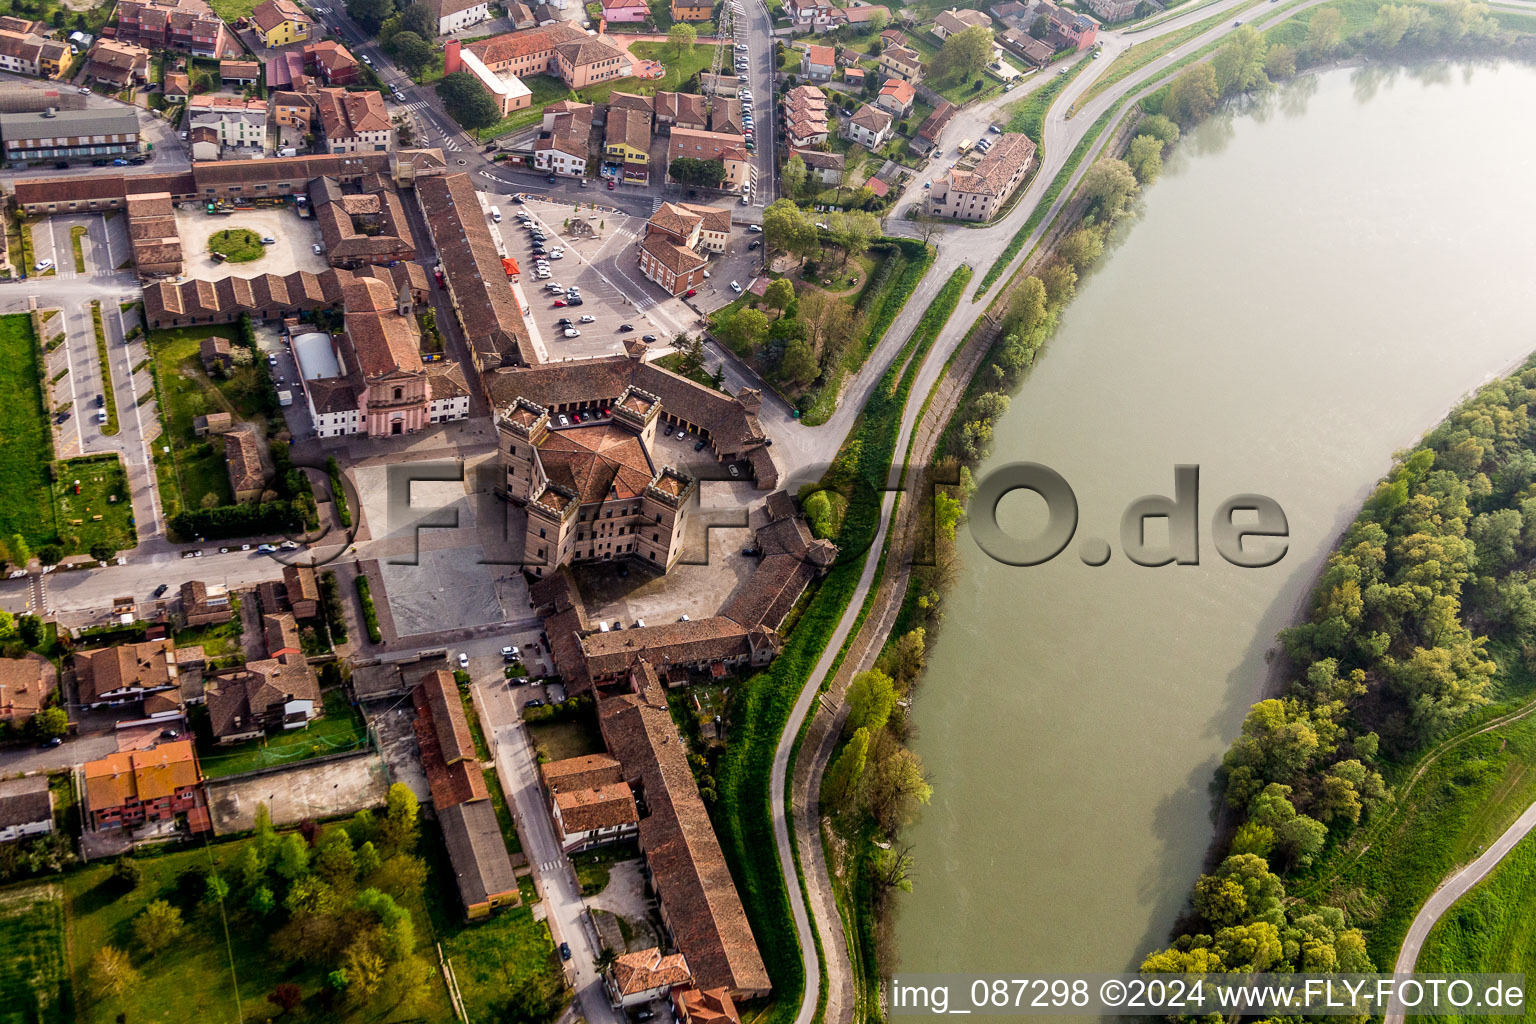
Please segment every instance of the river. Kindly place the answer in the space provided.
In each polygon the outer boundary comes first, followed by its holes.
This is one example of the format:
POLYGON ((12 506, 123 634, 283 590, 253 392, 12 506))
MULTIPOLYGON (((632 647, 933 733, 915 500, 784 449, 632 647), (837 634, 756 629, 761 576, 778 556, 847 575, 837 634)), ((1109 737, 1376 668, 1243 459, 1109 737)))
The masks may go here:
MULTIPOLYGON (((997 430, 992 465, 1025 459, 1050 465, 1072 484, 1081 512, 1075 541, 1049 565, 1018 569, 989 560, 962 531, 963 575, 951 597, 915 711, 915 741, 935 785, 932 802, 906 836, 915 844, 914 894, 902 897, 895 932, 901 971, 1129 971, 1165 940, 1201 867, 1212 833, 1212 775, 1249 706, 1263 694, 1276 631, 1292 621, 1325 555, 1398 451, 1436 424, 1456 400, 1536 350, 1536 131, 1536 69, 1508 63, 1390 70, 1373 66, 1306 77, 1245 112, 1217 117, 1184 140, 1114 251, 1088 279, 997 430), (1130 564, 1118 544, 1120 512, 1139 495, 1172 493, 1175 464, 1200 465, 1200 565, 1145 568, 1130 564), (1277 500, 1290 522, 1289 553, 1271 569, 1240 569, 1220 559, 1210 539, 1210 516, 1227 496, 1253 491, 1277 500), (1091 569, 1077 555, 1083 538, 1112 539, 1111 561, 1091 569)), ((1043 523, 1043 503, 1027 493, 1003 499, 999 521, 1025 536, 1043 523)))

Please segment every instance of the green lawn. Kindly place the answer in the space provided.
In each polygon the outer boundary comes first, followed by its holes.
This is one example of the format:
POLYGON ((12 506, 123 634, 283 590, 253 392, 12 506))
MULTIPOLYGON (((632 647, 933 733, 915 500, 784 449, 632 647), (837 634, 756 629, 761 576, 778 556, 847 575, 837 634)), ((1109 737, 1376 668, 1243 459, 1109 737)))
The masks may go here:
POLYGON ((538 754, 549 760, 559 760, 603 752, 605 748, 595 721, 584 720, 575 721, 528 723, 527 728, 538 754))
POLYGON ((72 995, 65 966, 64 917, 61 893, 57 887, 32 885, 13 889, 0 896, 0 948, 6 951, 0 959, 0 1021, 10 1024, 60 1024, 73 1020, 72 995))
POLYGON ((242 653, 242 646, 240 640, 242 633, 238 596, 232 595, 231 600, 235 613, 229 622, 193 627, 175 632, 174 641, 176 647, 202 646, 206 657, 210 659, 220 658, 242 653))
POLYGON ((265 737, 239 744, 221 745, 214 743, 206 725, 206 716, 201 716, 194 724, 198 742, 198 755, 205 777, 221 777, 279 764, 289 764, 315 757, 355 749, 366 744, 366 729, 360 714, 348 704, 340 688, 323 692, 325 714, 303 729, 270 733, 265 737))
POLYGON ((87 228, 82 225, 71 226, 71 240, 75 270, 79 273, 84 273, 86 269, 82 239, 87 234, 87 228))
POLYGON ((478 138, 491 139, 524 128, 540 121, 545 106, 571 96, 572 92, 562 81, 547 75, 530 75, 521 79, 532 94, 531 107, 516 111, 498 123, 476 133, 478 138))
POLYGON ((1536 974, 1536 852, 1536 835, 1529 835, 1512 849, 1492 873, 1463 897, 1443 916, 1428 936, 1415 969, 1427 973, 1475 972, 1536 974))
POLYGON ((629 48, 629 52, 638 58, 659 61, 665 66, 665 75, 659 79, 623 79, 579 90, 578 95, 585 102, 605 102, 612 90, 649 93, 678 90, 686 81, 701 71, 707 71, 711 65, 715 47, 709 44, 695 44, 683 51, 681 58, 677 57, 677 49, 671 42, 635 42, 629 48))
POLYGON ((521 843, 516 831, 514 820, 506 800, 504 792, 495 768, 483 769, 483 777, 487 787, 506 846, 510 852, 517 853, 522 851, 521 843))
POLYGON ((257 261, 266 255, 266 247, 261 244, 261 236, 256 232, 240 226, 218 230, 210 235, 208 241, 209 252, 222 253, 230 263, 243 263, 257 261))
POLYGON ((49 495, 48 463, 51 453, 51 443, 43 405, 37 348, 29 314, 0 315, 0 435, 6 442, 0 445, 0 536, 10 537, 18 532, 34 547, 52 540, 57 533, 49 495))
POLYGON ((437 922, 444 955, 450 962, 470 1021, 512 1020, 517 1018, 496 1016, 510 994, 524 986, 546 985, 558 992, 561 974, 560 963, 547 923, 533 919, 532 887, 526 886, 522 906, 500 910, 491 918, 471 925, 446 919, 437 922))
POLYGON ((199 345, 206 336, 224 337, 237 344, 237 329, 233 324, 151 331, 149 341, 164 432, 154 448, 167 518, 183 507, 197 508, 206 494, 213 494, 220 505, 232 502, 221 437, 194 437, 193 422, 197 416, 220 411, 231 412, 238 419, 258 419, 257 391, 261 378, 255 366, 237 367, 230 379, 215 383, 205 374, 199 356, 199 345), (168 445, 173 450, 168 458, 161 449, 168 445))
POLYGON ((1089 66, 1089 60, 1080 60, 1072 66, 1046 70, 1052 77, 1051 81, 1017 102, 1008 106, 1005 110, 1009 117, 1008 130, 1025 134, 1039 146, 1043 146, 1043 122, 1050 107, 1059 93, 1085 68, 1089 66))
POLYGON ((467 688, 459 687, 461 700, 477 758, 483 762, 491 761, 491 754, 485 738, 483 730, 470 694, 467 688))
POLYGON ((60 535, 72 542, 65 546, 72 551, 87 551, 96 544, 104 543, 119 551, 129 550, 137 544, 130 493, 124 468, 118 455, 83 458, 59 463, 57 469, 57 482, 52 485, 52 491, 60 535), (79 494, 74 493, 78 480, 79 494))
POLYGON ((232 24, 241 17, 249 17, 255 7, 259 4, 260 0, 210 0, 210 5, 216 14, 227 23, 232 24))

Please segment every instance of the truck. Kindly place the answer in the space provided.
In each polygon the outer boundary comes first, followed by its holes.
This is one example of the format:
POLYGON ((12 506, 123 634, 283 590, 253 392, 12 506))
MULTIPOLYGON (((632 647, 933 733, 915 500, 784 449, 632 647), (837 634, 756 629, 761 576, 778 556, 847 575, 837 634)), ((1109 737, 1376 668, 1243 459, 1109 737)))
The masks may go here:
POLYGON ((972 140, 968 139, 962 140, 957 149, 957 153, 962 156, 968 153, 972 148, 974 144, 972 140))
POLYGON ((277 396, 280 406, 288 406, 293 404, 293 396, 291 390, 278 390, 277 396))
POLYGON ((297 156, 297 149, 294 147, 282 147, 277 152, 277 156, 281 158, 284 157, 293 157, 297 156))

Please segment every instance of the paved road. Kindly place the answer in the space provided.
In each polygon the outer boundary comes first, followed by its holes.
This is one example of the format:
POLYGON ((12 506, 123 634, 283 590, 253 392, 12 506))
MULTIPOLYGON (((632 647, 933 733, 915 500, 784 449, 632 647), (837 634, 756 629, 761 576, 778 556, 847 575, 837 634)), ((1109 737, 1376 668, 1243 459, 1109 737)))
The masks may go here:
MULTIPOLYGON (((1487 876, 1516 845, 1536 828, 1536 803, 1533 803, 1480 857, 1451 876, 1434 892, 1420 909, 1408 931, 1393 969, 1395 976, 1414 973, 1424 942, 1440 918, 1464 895, 1487 876)), ((1405 1014, 1402 1004, 1394 999, 1385 1016, 1385 1024, 1402 1024, 1405 1014)))
MULTIPOLYGON (((516 813, 536 884, 542 898, 555 943, 568 942, 573 955, 564 968, 583 1016, 591 1024, 627 1024, 610 1004, 594 964, 598 951, 594 935, 583 923, 584 906, 580 886, 556 836, 539 787, 534 751, 520 717, 519 706, 536 692, 528 687, 508 687, 504 681, 480 670, 477 659, 476 691, 487 734, 493 744, 498 777, 516 813)), ((494 663, 500 668, 499 654, 494 663)))

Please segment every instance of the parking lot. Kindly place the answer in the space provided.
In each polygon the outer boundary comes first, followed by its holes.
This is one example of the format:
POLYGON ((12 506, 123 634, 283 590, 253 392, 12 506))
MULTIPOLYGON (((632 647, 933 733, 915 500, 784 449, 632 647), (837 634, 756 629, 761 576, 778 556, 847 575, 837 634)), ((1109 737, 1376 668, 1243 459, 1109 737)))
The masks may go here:
POLYGON ((296 271, 322 272, 329 267, 325 255, 313 253, 312 247, 322 242, 318 224, 314 220, 301 218, 289 207, 240 209, 229 215, 208 215, 201 206, 194 205, 188 208, 178 207, 175 214, 178 233, 181 238, 186 276, 213 281, 230 277, 253 278, 265 274, 287 275, 296 271), (264 237, 273 237, 276 243, 265 247, 266 253, 262 258, 246 263, 214 262, 208 250, 208 239, 215 231, 245 227, 264 237))

